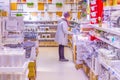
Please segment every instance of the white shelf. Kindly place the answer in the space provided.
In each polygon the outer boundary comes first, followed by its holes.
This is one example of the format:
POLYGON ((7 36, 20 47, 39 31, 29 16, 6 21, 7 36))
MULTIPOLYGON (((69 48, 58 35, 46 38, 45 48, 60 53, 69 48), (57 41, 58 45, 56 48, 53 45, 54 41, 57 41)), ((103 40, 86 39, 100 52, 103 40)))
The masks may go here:
POLYGON ((27 4, 27 2, 17 2, 17 4, 27 4))
POLYGON ((114 47, 120 49, 120 46, 117 45, 111 42, 110 41, 100 37, 96 36, 95 37, 97 38, 108 44, 109 44, 114 47))
POLYGON ((57 24, 34 24, 30 23, 32 24, 26 24, 25 27, 32 26, 38 27, 36 26, 40 27, 44 27, 48 26, 46 27, 51 26, 57 26, 57 24))
POLYGON ((111 72, 114 72, 114 77, 115 75, 117 79, 120 80, 120 73, 113 68, 115 67, 112 67, 109 65, 104 62, 106 61, 100 60, 101 65, 102 65, 108 70, 111 72))
POLYGON ((110 67, 110 71, 114 72, 114 74, 118 80, 120 80, 120 73, 114 69, 115 68, 110 67))
POLYGON ((26 32, 31 32, 42 33, 56 33, 56 31, 23 31, 26 32))
POLYGON ((25 62, 23 66, 21 67, 0 67, 0 73, 5 73, 3 74, 7 73, 6 74, 10 73, 23 74, 27 68, 28 66, 28 62, 25 62))
POLYGON ((65 2, 65 4, 78 4, 78 2, 65 2))
POLYGON ((109 28, 97 27, 93 27, 96 29, 100 30, 113 34, 120 36, 120 31, 116 30, 113 28, 109 28))
POLYGON ((42 33, 56 33, 56 31, 23 31, 26 32, 31 32, 42 33))
POLYGON ((41 38, 38 40, 54 40, 56 38, 41 38))
POLYGON ((4 38, 3 40, 3 44, 15 44, 22 43, 24 40, 24 38, 4 38))
POLYGON ((40 26, 58 26, 54 24, 40 24, 42 25, 37 25, 40 26))
POLYGON ((56 33, 56 31, 37 31, 40 33, 56 33))
POLYGON ((31 23, 29 22, 34 23, 46 22, 57 22, 57 19, 56 21, 52 21, 48 20, 49 21, 45 20, 46 21, 41 20, 43 21, 24 21, 26 24, 27 22, 31 23))
MULTIPOLYGON (((64 11, 28 11, 16 10, 17 11, 13 10, 15 11, 11 11, 11 13, 31 13, 33 12, 40 13, 42 12, 47 13, 45 12, 49 13, 50 12, 51 13, 62 12, 64 11)), ((77 13, 79 11, 69 11, 73 13, 77 13)))
POLYGON ((37 33, 39 31, 23 31, 26 32, 33 32, 37 33))
POLYGON ((24 23, 25 27, 24 25, 25 29, 27 27, 33 28, 33 25, 35 30, 37 28, 39 23, 34 23, 30 22, 32 23, 24 23))
POLYGON ((110 68, 111 67, 104 62, 106 61, 101 60, 99 60, 100 64, 106 68, 108 71, 110 68))
POLYGON ((59 11, 27 11, 29 12, 25 11, 20 10, 22 11, 17 10, 19 11, 15 10, 17 11, 11 11, 11 13, 29 13, 36 12, 37 13, 46 12, 50 13, 48 12, 55 13, 59 11))
POLYGON ((115 5, 117 6, 110 6, 104 7, 104 10, 120 10, 120 5, 115 5))

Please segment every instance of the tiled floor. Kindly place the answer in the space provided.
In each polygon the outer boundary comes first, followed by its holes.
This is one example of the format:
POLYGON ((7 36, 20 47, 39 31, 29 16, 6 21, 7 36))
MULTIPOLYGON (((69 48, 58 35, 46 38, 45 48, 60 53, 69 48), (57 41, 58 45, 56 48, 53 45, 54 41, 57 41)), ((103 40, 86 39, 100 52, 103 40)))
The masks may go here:
POLYGON ((37 80, 88 80, 86 76, 82 70, 76 70, 72 61, 72 54, 70 49, 69 48, 65 48, 65 55, 67 59, 68 57, 69 61, 70 62, 59 62, 58 59, 58 48, 56 47, 40 47, 40 52, 37 59, 37 80))

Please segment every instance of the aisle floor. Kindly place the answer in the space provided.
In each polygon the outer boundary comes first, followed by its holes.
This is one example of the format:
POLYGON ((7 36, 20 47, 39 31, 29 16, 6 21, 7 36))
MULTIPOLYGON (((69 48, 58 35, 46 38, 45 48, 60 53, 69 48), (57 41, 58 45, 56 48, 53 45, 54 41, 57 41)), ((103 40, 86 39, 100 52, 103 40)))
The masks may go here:
POLYGON ((72 53, 70 49, 71 48, 65 48, 65 55, 67 59, 68 57, 69 61, 70 62, 62 62, 58 61, 58 48, 56 47, 41 47, 39 48, 40 52, 37 58, 37 80, 88 80, 88 79, 84 73, 82 69, 78 70, 76 70, 73 62, 72 61, 72 53))

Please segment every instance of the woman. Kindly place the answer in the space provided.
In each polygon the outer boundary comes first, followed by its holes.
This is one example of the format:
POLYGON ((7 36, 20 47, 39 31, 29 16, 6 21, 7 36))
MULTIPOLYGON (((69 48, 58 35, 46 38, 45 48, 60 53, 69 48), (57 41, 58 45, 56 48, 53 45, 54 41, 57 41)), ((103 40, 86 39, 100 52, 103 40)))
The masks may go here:
POLYGON ((71 34, 72 36, 72 32, 68 31, 68 27, 69 25, 68 20, 70 19, 70 15, 69 12, 65 12, 63 16, 64 17, 59 20, 58 21, 57 31, 55 36, 55 40, 59 45, 59 61, 67 61, 69 60, 65 58, 64 55, 64 46, 67 45, 68 41, 68 34, 71 34))

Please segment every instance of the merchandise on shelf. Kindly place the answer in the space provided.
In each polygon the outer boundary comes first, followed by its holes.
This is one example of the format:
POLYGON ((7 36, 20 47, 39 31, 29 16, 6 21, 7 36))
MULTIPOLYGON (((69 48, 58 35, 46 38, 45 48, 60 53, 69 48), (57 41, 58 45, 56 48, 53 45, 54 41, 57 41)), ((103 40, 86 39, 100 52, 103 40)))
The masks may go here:
POLYGON ((0 16, 4 17, 8 16, 8 12, 4 10, 0 10, 0 16))
POLYGON ((60 8, 64 5, 62 3, 56 3, 56 7, 60 8))
POLYGON ((45 6, 44 8, 44 3, 38 3, 38 10, 44 10, 45 6))
POLYGON ((34 7, 34 3, 33 2, 29 2, 28 4, 27 2, 27 7, 32 8, 34 7))
POLYGON ((57 26, 57 21, 32 21, 28 22, 30 21, 25 21, 25 26, 26 24, 25 28, 26 32, 25 30, 25 38, 30 38, 28 39, 33 38, 37 38, 39 40, 40 44, 40 46, 46 46, 41 44, 47 44, 47 46, 57 46, 57 45, 54 41, 55 34, 57 26), (33 31, 31 33, 31 30, 35 30, 33 31), (34 32, 35 34, 36 35, 33 34, 34 32), (49 42, 48 44, 46 43, 49 42))
POLYGON ((17 3, 10 3, 11 7, 11 10, 17 10, 17 3))
MULTIPOLYGON (((81 9, 78 9, 78 1, 76 0, 68 1, 67 0, 67 4, 65 4, 66 2, 64 0, 56 1, 54 0, 54 2, 51 0, 39 0, 35 3, 36 2, 22 1, 21 0, 19 1, 11 2, 11 8, 10 15, 13 16, 14 16, 18 13, 20 13, 25 17, 24 20, 49 20, 47 19, 51 20, 55 20, 59 19, 62 15, 62 12, 69 11, 75 20, 78 21, 81 17, 81 9), (35 12, 39 15, 37 15, 33 17, 30 13, 33 13, 31 12, 35 12), (48 13, 52 13, 52 17, 51 18, 51 14, 49 15, 50 14, 48 13), (30 7, 25 7, 28 5, 30 7), (42 14, 45 14, 43 17, 42 14), (58 7, 58 8, 56 7, 57 5, 58 7), (31 7, 33 8, 28 8, 31 7), (72 4, 72 8, 71 6, 72 4)), ((85 9, 84 12, 85 14, 85 9)))
POLYGON ((3 18, 2 31, 2 39, 3 37, 2 41, 4 45, 7 44, 18 44, 23 42, 23 33, 22 32, 24 27, 23 18, 24 17, 9 17, 4 19, 3 18))
MULTIPOLYGON (((115 33, 111 31, 113 30, 109 28, 97 27, 93 27, 95 28, 94 31, 90 32, 90 35, 93 35, 100 40, 97 41, 96 39, 97 43, 93 42, 96 44, 93 44, 97 47, 95 48, 94 46, 95 50, 94 48, 95 51, 92 51, 92 53, 95 52, 96 56, 92 56, 92 66, 91 68, 93 71, 95 75, 97 70, 97 74, 99 74, 98 79, 102 80, 106 80, 106 79, 110 80, 114 80, 114 79, 118 80, 120 79, 120 75, 118 69, 120 68, 118 68, 119 66, 118 65, 116 66, 115 64, 120 64, 119 61, 119 45, 115 45, 119 43, 116 42, 119 40, 118 35, 119 37, 119 32, 117 35, 116 31, 117 32, 116 30, 115 33), (105 68, 106 70, 106 72, 102 72, 102 73, 100 72, 104 70, 105 68), (102 76, 105 75, 106 75, 106 77, 102 76), (102 66, 101 68, 98 66, 102 66), (99 43, 97 42, 100 41, 99 43), (111 76, 113 77, 108 77, 111 76), (100 70, 98 70, 99 68, 100 70)), ((90 46, 92 46, 91 44, 90 46)))

